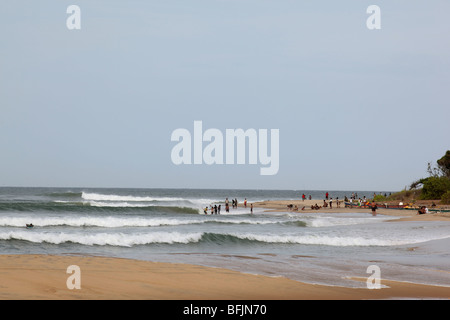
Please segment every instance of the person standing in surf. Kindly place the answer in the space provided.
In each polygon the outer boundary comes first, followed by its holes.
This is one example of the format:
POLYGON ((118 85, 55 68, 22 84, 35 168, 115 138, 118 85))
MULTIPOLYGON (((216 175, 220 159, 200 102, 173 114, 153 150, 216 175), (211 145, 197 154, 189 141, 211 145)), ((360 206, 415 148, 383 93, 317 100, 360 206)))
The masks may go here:
POLYGON ((377 206, 375 202, 372 202, 371 207, 373 217, 374 216, 375 216, 377 215, 376 210, 377 210, 377 206))

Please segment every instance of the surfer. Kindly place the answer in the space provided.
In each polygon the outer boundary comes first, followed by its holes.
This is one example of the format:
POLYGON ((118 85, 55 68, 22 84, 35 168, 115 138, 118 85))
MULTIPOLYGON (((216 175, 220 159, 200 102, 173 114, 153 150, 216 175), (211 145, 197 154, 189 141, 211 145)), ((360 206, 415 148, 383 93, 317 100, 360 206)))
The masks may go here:
POLYGON ((32 223, 30 224, 26 224, 26 228, 33 228, 34 226, 32 223))

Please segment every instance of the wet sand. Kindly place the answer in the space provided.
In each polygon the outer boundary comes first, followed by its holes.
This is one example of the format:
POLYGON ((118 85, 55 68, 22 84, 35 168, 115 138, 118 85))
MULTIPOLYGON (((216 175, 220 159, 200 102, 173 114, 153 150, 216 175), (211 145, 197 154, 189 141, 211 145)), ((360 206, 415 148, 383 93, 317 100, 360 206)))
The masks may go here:
MULTIPOLYGON (((100 257, 30 255, 0 255, 0 299, 41 300, 58 299, 69 300, 94 300, 98 299, 117 300, 143 299, 148 300, 307 300, 350 300, 373 299, 450 299, 450 288, 381 280, 382 289, 348 288, 307 284, 280 277, 271 277, 247 274, 220 268, 211 268, 193 265, 149 262, 136 260, 100 257), (80 289, 69 289, 66 283, 71 274, 67 273, 67 268, 72 264, 80 267, 80 289)), ((367 279, 358 279, 365 282, 367 279)))

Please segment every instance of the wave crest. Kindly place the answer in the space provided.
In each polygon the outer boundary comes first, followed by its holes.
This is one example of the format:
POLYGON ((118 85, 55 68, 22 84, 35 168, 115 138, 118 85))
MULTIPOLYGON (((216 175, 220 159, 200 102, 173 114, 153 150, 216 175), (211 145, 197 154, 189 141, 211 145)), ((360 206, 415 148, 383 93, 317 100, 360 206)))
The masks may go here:
POLYGON ((117 233, 97 233, 35 232, 38 230, 18 230, 16 231, 0 232, 0 240, 18 240, 27 241, 35 243, 42 243, 59 244, 69 242, 85 245, 106 245, 124 247, 129 247, 137 245, 164 244, 184 244, 204 242, 209 243, 233 245, 252 245, 252 243, 285 244, 317 245, 328 246, 391 246, 415 243, 419 241, 403 240, 387 240, 370 238, 354 237, 340 237, 309 235, 285 235, 251 234, 247 233, 243 234, 221 233, 195 232, 190 233, 172 232, 154 232, 133 234, 117 233))
POLYGON ((198 242, 203 234, 199 233, 160 232, 143 234, 134 234, 134 235, 119 233, 98 233, 94 234, 64 233, 40 233, 25 231, 12 231, 0 233, 0 240, 19 240, 38 243, 60 244, 69 242, 74 243, 91 246, 97 245, 100 246, 111 245, 109 246, 129 247, 137 245, 155 244, 160 243, 170 244, 177 243, 186 244, 192 242, 198 242))
POLYGON ((115 195, 114 194, 108 195, 93 193, 82 192, 81 196, 83 200, 101 201, 105 201, 128 202, 156 202, 154 201, 163 202, 182 201, 186 199, 182 198, 174 197, 155 197, 147 196, 115 195))

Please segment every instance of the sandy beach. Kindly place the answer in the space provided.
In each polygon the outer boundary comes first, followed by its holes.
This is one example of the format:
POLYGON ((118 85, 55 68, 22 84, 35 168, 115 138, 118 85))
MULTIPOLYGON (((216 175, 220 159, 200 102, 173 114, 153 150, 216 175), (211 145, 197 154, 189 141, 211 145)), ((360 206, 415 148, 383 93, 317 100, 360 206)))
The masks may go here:
POLYGON ((450 289, 446 287, 431 286, 381 280, 382 289, 360 289, 306 284, 284 278, 252 275, 224 269, 182 264, 158 263, 126 259, 98 257, 30 255, 1 255, 0 260, 0 299, 7 300, 21 299, 48 300, 94 300, 98 299, 117 300, 142 299, 149 300, 234 300, 240 299, 249 300, 306 300, 310 299, 331 300, 392 299, 428 299, 433 298, 450 299, 450 289), (70 265, 80 266, 80 289, 68 289, 66 282, 70 275, 66 271, 70 265))
MULTIPOLYGON (((309 299, 332 300, 377 299, 450 299, 450 288, 404 282, 390 281, 382 278, 381 289, 350 288, 307 284, 281 277, 272 277, 248 274, 221 268, 211 268, 187 264, 159 263, 137 260, 91 256, 49 255, 0 255, 0 299, 6 300, 13 299, 116 299, 120 300, 135 299, 180 300, 231 300, 235 299, 258 300, 302 300, 309 299), (66 271, 70 265, 80 266, 80 277, 81 289, 68 289, 66 282, 70 275, 66 271)), ((377 214, 400 216, 404 219, 417 221, 426 220, 440 220, 449 221, 450 213, 437 213, 418 216, 415 211, 379 209, 377 214)), ((274 201, 254 203, 255 208, 266 208, 269 214, 272 210, 285 211, 288 204, 298 205, 300 213, 315 211, 307 208, 318 201, 274 201), (305 205, 305 210, 300 210, 305 205)), ((343 208, 322 208, 321 211, 332 212, 347 212, 351 210, 370 213, 370 209, 351 209, 343 208)), ((354 280, 365 282, 365 277, 354 280)))
MULTIPOLYGON (((297 206, 298 210, 294 212, 305 213, 312 213, 316 212, 329 213, 343 213, 348 212, 363 213, 367 213, 371 214, 371 209, 367 208, 345 208, 343 201, 338 209, 334 202, 332 207, 321 208, 318 210, 311 209, 311 206, 316 204, 319 206, 323 206, 323 200, 278 200, 276 201, 266 201, 258 202, 253 204, 255 208, 265 208, 268 212, 273 211, 281 212, 288 210, 287 206, 290 205, 297 206)), ((431 212, 427 214, 419 215, 417 214, 417 210, 404 210, 388 209, 382 208, 382 205, 378 204, 377 214, 399 217, 402 219, 396 219, 391 221, 450 221, 450 212, 431 212)), ((244 206, 241 203, 240 206, 244 206)))

